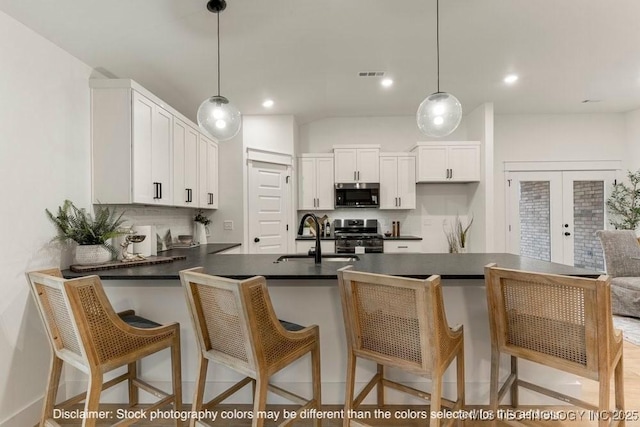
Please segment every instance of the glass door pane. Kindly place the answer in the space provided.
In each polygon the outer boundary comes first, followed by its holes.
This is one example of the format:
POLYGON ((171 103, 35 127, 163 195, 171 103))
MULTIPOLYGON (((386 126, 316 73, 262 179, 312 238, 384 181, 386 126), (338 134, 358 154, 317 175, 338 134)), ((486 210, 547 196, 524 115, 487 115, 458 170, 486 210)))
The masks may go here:
POLYGON ((550 198, 550 181, 520 181, 519 215, 520 237, 520 255, 526 256, 551 262, 550 198))
POLYGON ((604 271, 604 260, 601 245, 595 233, 599 230, 605 229, 607 225, 605 203, 613 181, 615 177, 615 173, 611 171, 585 171, 583 172, 563 172, 564 219, 563 228, 564 250, 564 263, 593 270, 604 271))

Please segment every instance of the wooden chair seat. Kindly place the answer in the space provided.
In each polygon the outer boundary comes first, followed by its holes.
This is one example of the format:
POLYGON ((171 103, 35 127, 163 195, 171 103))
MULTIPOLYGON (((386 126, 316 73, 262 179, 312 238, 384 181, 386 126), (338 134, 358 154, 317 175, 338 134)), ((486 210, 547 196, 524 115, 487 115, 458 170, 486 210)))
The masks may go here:
MULTIPOLYGON (((305 327, 276 318, 263 276, 240 281, 202 274, 202 267, 180 272, 199 347, 199 373, 194 394, 192 412, 210 410, 248 384, 252 384, 254 389, 254 413, 265 411, 268 390, 300 405, 297 413, 310 408, 320 409, 321 398, 319 330, 317 326, 305 327), (307 354, 311 355, 313 396, 307 399, 269 383, 271 376, 307 354), (221 364, 244 375, 243 379, 205 404, 203 400, 209 360, 221 364)), ((265 419, 257 417, 252 420, 252 427, 262 427, 265 419)), ((285 426, 295 423, 296 419, 288 419, 278 425, 285 426)), ((314 426, 319 427, 322 421, 318 418, 313 421, 314 426)), ((204 420, 191 420, 192 427, 198 422, 204 425, 204 420)))
MULTIPOLYGON (((116 314, 104 293, 99 277, 91 276, 69 280, 65 280, 58 269, 27 273, 27 278, 47 332, 53 353, 52 361, 40 426, 59 426, 53 417, 55 408, 63 409, 84 401, 86 413, 99 410, 101 391, 128 380, 130 408, 139 404, 139 389, 143 390, 159 398, 157 402, 139 412, 140 417, 122 420, 113 425, 128 426, 143 418, 146 413, 172 403, 175 410, 180 412, 182 403, 180 353, 180 332, 178 323, 162 325, 139 316, 130 310, 116 314), (164 349, 171 349, 173 391, 170 395, 138 378, 136 361, 164 349), (56 405, 56 400, 63 363, 73 366, 89 376, 89 390, 56 405), (128 372, 106 382, 103 381, 104 374, 122 366, 127 366, 128 372)), ((96 425, 96 418, 83 418, 82 427, 92 427, 96 425)), ((175 425, 180 426, 180 419, 175 419, 175 425)))

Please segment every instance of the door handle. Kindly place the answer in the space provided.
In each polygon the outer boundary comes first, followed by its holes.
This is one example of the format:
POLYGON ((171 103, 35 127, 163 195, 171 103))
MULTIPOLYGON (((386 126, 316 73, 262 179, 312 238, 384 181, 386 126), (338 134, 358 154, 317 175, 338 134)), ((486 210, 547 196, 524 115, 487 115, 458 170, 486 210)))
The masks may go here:
POLYGON ((400 208, 401 206, 401 197, 398 197, 399 204, 398 205, 400 208))
POLYGON ((565 232, 564 234, 565 236, 569 236, 572 234, 569 232, 565 232))
POLYGON ((162 182, 158 183, 159 187, 159 197, 157 198, 162 199, 162 183, 160 183, 162 182))
POLYGON ((450 178, 453 178, 453 169, 450 169, 450 178))
POLYGON ((398 204, 398 199, 396 196, 395 201, 395 205, 397 208, 398 204))
POLYGON ((154 194, 153 199, 158 199, 160 198, 159 187, 159 183, 157 182, 153 182, 154 190, 154 194))
POLYGON ((358 182, 360 179, 360 171, 357 171, 358 182))
POLYGON ((356 181, 357 180, 356 175, 356 171, 354 171, 354 181, 356 181))
POLYGON ((256 237, 255 239, 254 237, 254 242, 256 243, 260 242, 260 238, 256 237))

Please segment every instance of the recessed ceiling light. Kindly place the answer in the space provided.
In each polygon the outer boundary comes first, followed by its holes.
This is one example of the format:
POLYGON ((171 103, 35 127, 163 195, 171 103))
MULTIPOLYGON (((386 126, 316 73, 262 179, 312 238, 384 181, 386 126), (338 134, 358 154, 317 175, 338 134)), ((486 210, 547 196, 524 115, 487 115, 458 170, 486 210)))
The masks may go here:
POLYGON ((514 74, 510 74, 505 77, 504 80, 505 83, 510 84, 514 83, 518 80, 518 76, 514 74))
POLYGON ((386 79, 381 80, 381 85, 384 87, 389 87, 393 85, 393 80, 389 78, 384 78, 386 79))
POLYGON ((266 108, 270 108, 274 105, 274 101, 270 99, 266 99, 262 104, 262 106, 266 108))

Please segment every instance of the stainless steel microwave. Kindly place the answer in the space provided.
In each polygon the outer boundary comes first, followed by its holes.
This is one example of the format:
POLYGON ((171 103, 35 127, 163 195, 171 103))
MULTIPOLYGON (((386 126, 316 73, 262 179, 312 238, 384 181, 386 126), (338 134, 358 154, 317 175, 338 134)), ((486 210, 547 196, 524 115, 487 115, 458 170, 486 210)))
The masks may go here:
POLYGON ((337 183, 335 186, 335 208, 379 208, 379 191, 380 185, 377 183, 337 183))

